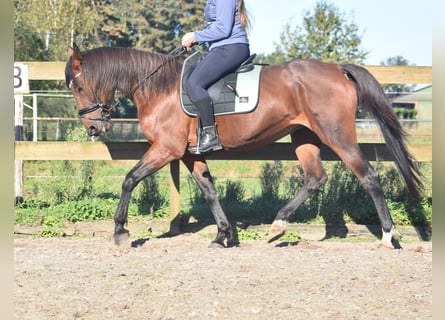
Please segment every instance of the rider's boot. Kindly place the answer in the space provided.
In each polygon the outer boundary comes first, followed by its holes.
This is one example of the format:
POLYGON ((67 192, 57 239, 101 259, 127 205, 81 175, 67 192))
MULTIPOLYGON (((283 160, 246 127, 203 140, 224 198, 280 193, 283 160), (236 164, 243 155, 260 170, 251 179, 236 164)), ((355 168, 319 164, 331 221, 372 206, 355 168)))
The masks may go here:
POLYGON ((212 151, 220 150, 223 148, 216 130, 216 123, 212 126, 207 126, 197 130, 197 146, 191 146, 187 149, 192 153, 199 154, 204 153, 212 151))
POLYGON ((214 109, 212 100, 208 97, 194 102, 194 103, 199 115, 198 123, 197 136, 197 142, 196 146, 191 146, 187 149, 191 152, 198 154, 222 149, 221 143, 217 133, 215 121, 214 116, 214 109))

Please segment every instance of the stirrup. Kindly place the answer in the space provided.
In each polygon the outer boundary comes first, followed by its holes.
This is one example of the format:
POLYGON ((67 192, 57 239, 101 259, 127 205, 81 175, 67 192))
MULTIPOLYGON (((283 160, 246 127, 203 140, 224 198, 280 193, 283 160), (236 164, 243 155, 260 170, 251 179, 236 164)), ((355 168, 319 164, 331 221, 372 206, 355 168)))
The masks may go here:
POLYGON ((197 144, 194 146, 189 146, 187 149, 188 151, 198 155, 202 153, 200 152, 199 148, 201 137, 201 129, 199 125, 198 126, 196 130, 197 144))

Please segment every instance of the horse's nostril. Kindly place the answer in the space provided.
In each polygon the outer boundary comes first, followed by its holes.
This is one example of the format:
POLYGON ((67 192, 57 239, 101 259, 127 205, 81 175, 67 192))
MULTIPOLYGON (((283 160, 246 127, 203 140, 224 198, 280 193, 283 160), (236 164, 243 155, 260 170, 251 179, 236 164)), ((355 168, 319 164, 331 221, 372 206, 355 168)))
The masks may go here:
POLYGON ((95 126, 90 126, 89 128, 88 126, 87 132, 89 136, 98 136, 99 134, 99 132, 95 126))

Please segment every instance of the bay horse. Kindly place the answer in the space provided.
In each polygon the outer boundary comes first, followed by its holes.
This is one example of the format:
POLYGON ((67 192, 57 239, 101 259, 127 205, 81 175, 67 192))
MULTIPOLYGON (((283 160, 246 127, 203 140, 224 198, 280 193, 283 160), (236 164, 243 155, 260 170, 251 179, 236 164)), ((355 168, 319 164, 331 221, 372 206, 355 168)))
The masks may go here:
MULTIPOLYGON (((374 202, 382 230, 381 243, 392 248, 398 243, 398 233, 385 201, 378 173, 365 158, 358 145, 355 123, 356 110, 359 105, 367 110, 377 120, 388 148, 392 155, 408 191, 415 199, 419 199, 422 186, 421 176, 414 159, 406 147, 407 136, 377 80, 365 68, 352 64, 338 64, 312 60, 297 59, 279 64, 267 65, 263 67, 260 79, 260 93, 258 106, 252 113, 218 116, 217 121, 220 138, 224 148, 218 152, 247 151, 267 145, 289 134, 297 157, 304 172, 304 185, 297 193, 277 214, 269 230, 269 242, 279 239, 285 232, 288 221, 302 203, 327 181, 327 174, 323 168, 320 156, 320 145, 324 144, 334 151, 359 180, 374 202)), ((142 179, 154 173, 172 161, 180 159, 191 173, 202 191, 217 224, 217 234, 210 246, 223 248, 232 235, 232 227, 219 202, 214 184, 204 155, 191 154, 187 150, 188 144, 196 144, 197 119, 187 115, 181 110, 179 94, 181 68, 185 57, 178 55, 153 53, 130 48, 102 47, 82 52, 75 43, 69 49, 65 72, 66 82, 71 91, 77 105, 80 118, 89 136, 98 136, 110 128, 111 105, 117 90, 136 105, 140 125, 150 146, 139 162, 130 170, 123 181, 121 197, 114 217, 114 240, 118 245, 129 237, 129 231, 124 228, 128 221, 128 207, 132 191, 142 179)))

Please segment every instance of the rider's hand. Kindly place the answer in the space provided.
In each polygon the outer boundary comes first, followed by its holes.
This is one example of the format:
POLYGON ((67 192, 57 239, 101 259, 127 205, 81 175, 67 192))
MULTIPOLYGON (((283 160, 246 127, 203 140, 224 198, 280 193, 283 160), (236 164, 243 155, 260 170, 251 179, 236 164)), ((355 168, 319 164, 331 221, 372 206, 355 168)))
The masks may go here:
POLYGON ((182 46, 183 46, 188 50, 196 43, 195 41, 194 32, 187 32, 182 38, 181 42, 182 46))

